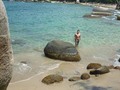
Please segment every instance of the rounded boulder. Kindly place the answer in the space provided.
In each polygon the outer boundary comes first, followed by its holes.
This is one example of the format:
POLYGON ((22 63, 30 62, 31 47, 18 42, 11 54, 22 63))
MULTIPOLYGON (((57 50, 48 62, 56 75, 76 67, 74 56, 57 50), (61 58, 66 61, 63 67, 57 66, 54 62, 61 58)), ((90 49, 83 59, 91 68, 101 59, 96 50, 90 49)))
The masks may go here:
POLYGON ((81 76, 82 81, 83 80, 86 80, 90 78, 90 75, 87 73, 83 73, 81 76))
POLYGON ((77 50, 74 45, 68 42, 66 42, 59 40, 54 40, 50 42, 49 42, 44 49, 44 52, 45 56, 49 57, 49 58, 62 60, 67 61, 80 61, 80 59, 81 59, 79 54, 77 50))
POLYGON ((101 67, 102 65, 98 63, 90 63, 87 67, 87 69, 97 69, 101 67))
POLYGON ((60 82, 63 81, 63 77, 59 75, 53 74, 51 75, 49 75, 43 78, 42 81, 43 83, 48 84, 52 84, 56 82, 60 82))

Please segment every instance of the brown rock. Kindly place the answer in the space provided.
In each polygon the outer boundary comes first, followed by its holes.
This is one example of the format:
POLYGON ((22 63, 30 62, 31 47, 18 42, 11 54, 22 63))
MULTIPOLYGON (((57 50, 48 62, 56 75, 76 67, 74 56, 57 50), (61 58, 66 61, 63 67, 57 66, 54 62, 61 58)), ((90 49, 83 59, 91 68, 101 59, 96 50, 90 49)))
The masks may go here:
POLYGON ((90 71, 90 74, 93 75, 103 74, 108 73, 110 72, 108 67, 107 66, 103 66, 95 70, 90 71))
POLYGON ((87 67, 87 69, 97 69, 101 67, 102 65, 98 63, 90 63, 87 67))
POLYGON ((51 84, 56 82, 60 82, 63 81, 63 77, 59 75, 53 74, 54 75, 49 75, 42 79, 42 82, 46 84, 51 84))
POLYGON ((116 67, 113 68, 116 69, 120 70, 120 66, 116 66, 116 67))
POLYGON ((82 81, 83 80, 86 80, 90 78, 90 75, 87 73, 83 73, 81 76, 82 81))
POLYGON ((76 81, 80 80, 80 77, 73 77, 69 78, 69 81, 76 81))

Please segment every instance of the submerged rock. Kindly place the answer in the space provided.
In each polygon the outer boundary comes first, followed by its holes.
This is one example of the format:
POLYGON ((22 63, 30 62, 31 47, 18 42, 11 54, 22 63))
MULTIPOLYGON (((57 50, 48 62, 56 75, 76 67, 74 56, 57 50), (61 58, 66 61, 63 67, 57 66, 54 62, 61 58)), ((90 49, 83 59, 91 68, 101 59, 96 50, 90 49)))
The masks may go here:
POLYGON ((49 42, 44 49, 45 56, 49 57, 49 58, 62 60, 69 61, 79 61, 80 60, 80 56, 77 50, 73 45, 72 43, 71 45, 71 43, 58 40, 54 40, 50 42, 49 42))
POLYGON ((69 78, 69 81, 76 81, 80 80, 80 77, 73 77, 69 78))
POLYGON ((59 75, 53 74, 54 75, 49 75, 42 79, 42 82, 46 84, 52 84, 56 82, 60 82, 63 81, 63 77, 59 75))
POLYGON ((22 46, 26 44, 27 43, 23 40, 19 39, 14 39, 16 40, 12 40, 11 43, 14 45, 18 45, 22 46))
POLYGON ((12 52, 10 43, 9 39, 10 39, 8 30, 9 30, 7 17, 4 5, 2 1, 3 0, 0 0, 0 90, 7 90, 7 87, 11 79, 12 75, 12 61, 13 63, 12 58, 12 52))
POLYGON ((86 80, 90 78, 90 75, 87 73, 83 73, 81 76, 82 81, 83 80, 86 80))
POLYGON ((120 15, 117 15, 117 20, 120 20, 120 15))
POLYGON ((101 18, 103 16, 99 15, 97 15, 87 14, 82 17, 87 18, 101 18))
POLYGON ((98 63, 90 63, 87 67, 87 69, 97 69, 101 67, 102 65, 98 63))

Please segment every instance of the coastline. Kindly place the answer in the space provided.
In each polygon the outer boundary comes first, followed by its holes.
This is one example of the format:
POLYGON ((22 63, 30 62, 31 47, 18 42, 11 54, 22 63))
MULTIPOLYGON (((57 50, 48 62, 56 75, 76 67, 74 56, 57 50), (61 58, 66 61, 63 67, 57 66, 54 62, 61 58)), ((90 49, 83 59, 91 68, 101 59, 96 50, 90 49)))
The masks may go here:
POLYGON ((94 7, 101 7, 114 9, 116 8, 116 4, 108 4, 96 3, 81 3, 79 4, 84 5, 94 7))

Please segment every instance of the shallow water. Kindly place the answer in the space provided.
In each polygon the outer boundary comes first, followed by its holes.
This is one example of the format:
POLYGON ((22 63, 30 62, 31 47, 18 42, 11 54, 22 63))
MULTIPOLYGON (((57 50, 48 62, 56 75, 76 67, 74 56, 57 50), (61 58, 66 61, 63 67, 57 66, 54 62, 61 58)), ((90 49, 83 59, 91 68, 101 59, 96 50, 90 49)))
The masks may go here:
POLYGON ((50 41, 56 39, 60 39, 66 41, 68 41, 74 44, 74 34, 78 28, 79 30, 80 28, 81 36, 82 34, 81 39, 78 49, 82 58, 82 60, 87 60, 84 62, 80 62, 83 64, 88 64, 88 61, 91 60, 90 63, 93 60, 97 62, 98 61, 104 62, 105 61, 109 64, 111 64, 115 58, 116 58, 119 53, 120 47, 119 48, 120 42, 120 21, 115 20, 115 16, 109 17, 105 17, 97 19, 91 19, 83 18, 83 15, 87 13, 91 13, 92 9, 92 7, 79 5, 80 4, 62 4, 56 3, 58 4, 47 3, 17 2, 9 2, 5 1, 4 3, 5 3, 9 19, 10 28, 11 36, 11 40, 14 52, 15 59, 14 68, 14 76, 18 75, 18 78, 13 79, 13 81, 24 79, 25 79, 36 74, 50 70, 56 68, 62 62, 56 61, 58 62, 55 62, 50 59, 44 57, 43 50, 46 44, 50 41), (20 63, 22 61, 23 61, 27 62, 27 66, 20 63), (24 74, 28 73, 26 76, 24 74))
POLYGON ((120 22, 115 20, 114 21, 115 17, 104 17, 100 19, 89 19, 83 18, 83 15, 87 13, 91 13, 92 9, 92 7, 84 6, 76 4, 63 4, 39 3, 34 3, 16 2, 5 2, 6 7, 9 18, 10 27, 11 37, 13 41, 15 40, 19 40, 21 44, 22 42, 20 41, 24 41, 23 42, 22 46, 18 44, 13 44, 14 51, 15 53, 20 52, 28 52, 33 51, 34 48, 39 48, 42 50, 48 42, 54 39, 60 39, 66 41, 68 41, 74 44, 73 36, 77 29, 81 29, 80 30, 82 36, 80 44, 80 47, 93 47, 105 45, 109 46, 113 46, 118 45, 120 44, 120 39, 119 41, 120 35, 120 22))

